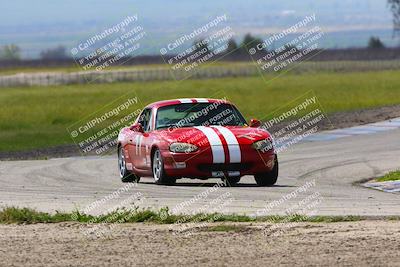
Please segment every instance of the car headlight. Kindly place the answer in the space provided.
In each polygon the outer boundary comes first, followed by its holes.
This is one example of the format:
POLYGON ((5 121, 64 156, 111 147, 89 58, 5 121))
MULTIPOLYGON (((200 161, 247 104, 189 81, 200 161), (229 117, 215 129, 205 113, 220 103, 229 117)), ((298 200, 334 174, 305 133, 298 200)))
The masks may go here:
POLYGON ((272 140, 266 139, 264 139, 253 143, 253 148, 257 150, 262 152, 266 152, 272 149, 273 149, 273 144, 272 140))
POLYGON ((169 148, 171 152, 182 153, 187 153, 194 152, 198 150, 198 147, 192 144, 186 143, 180 143, 176 142, 178 143, 172 143, 169 148))

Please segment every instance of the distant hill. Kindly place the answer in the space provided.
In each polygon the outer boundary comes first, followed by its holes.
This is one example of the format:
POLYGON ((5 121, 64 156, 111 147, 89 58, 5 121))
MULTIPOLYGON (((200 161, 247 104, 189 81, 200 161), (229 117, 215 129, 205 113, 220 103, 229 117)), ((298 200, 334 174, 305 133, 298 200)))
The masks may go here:
POLYGON ((239 36, 251 31, 263 37, 264 33, 281 29, 291 25, 301 19, 307 14, 316 13, 318 22, 328 33, 322 44, 326 47, 337 47, 364 46, 371 35, 378 35, 387 45, 393 45, 397 43, 391 37, 391 15, 386 4, 386 0, 328 0, 324 1, 306 0, 298 1, 288 0, 272 1, 246 0, 204 0, 200 1, 184 0, 152 0, 148 1, 130 0, 71 0, 67 1, 41 0, 32 1, 24 0, 15 0, 2 3, 0 21, 0 44, 15 43, 22 48, 25 57, 37 57, 42 50, 62 44, 70 48, 91 35, 116 23, 128 15, 139 14, 140 23, 150 35, 145 43, 147 46, 146 53, 158 53, 158 45, 172 39, 180 34, 187 33, 218 15, 226 14, 230 17, 229 24, 239 36))

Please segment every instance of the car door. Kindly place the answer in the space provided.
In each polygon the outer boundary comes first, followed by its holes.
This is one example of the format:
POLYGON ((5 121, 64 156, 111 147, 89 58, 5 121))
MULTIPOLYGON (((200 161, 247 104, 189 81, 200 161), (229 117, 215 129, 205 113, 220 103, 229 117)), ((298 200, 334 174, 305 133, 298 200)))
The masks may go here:
POLYGON ((143 165, 141 165, 143 169, 150 170, 151 170, 151 160, 150 153, 151 155, 152 136, 153 127, 152 122, 154 119, 155 114, 155 110, 154 109, 150 109, 147 115, 146 122, 146 126, 145 124, 143 136, 141 142, 141 149, 142 161, 143 165))
POLYGON ((151 129, 151 116, 152 110, 150 108, 144 109, 139 117, 137 122, 141 124, 143 128, 144 132, 136 132, 132 142, 134 146, 132 150, 132 157, 134 166, 139 169, 147 169, 149 162, 148 154, 149 133, 151 129))

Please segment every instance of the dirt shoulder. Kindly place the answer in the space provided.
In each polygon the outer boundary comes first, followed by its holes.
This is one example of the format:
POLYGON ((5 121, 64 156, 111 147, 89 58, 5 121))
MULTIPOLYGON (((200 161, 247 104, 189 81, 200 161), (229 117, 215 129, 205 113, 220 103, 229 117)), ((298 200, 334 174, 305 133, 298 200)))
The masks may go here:
MULTIPOLYGON (((351 111, 343 112, 339 112, 328 115, 329 118, 335 129, 344 128, 361 125, 371 123, 387 120, 400 117, 400 105, 389 106, 376 108, 366 109, 351 111)), ((328 129, 328 124, 325 129, 328 129)))
MULTIPOLYGON (((400 104, 391 106, 343 112, 334 113, 329 115, 329 121, 325 120, 320 126, 320 130, 338 129, 382 121, 400 117, 400 104)), ((77 145, 71 144, 39 149, 24 151, 0 152, 0 160, 13 160, 36 159, 52 158, 63 157, 80 156, 82 155, 77 145)))
POLYGON ((347 265, 352 266, 398 266, 398 253, 400 249, 400 221, 360 221, 358 222, 324 223, 294 223, 274 228, 272 224, 257 223, 227 224, 212 224, 211 228, 198 229, 191 234, 186 236, 181 233, 174 234, 170 225, 126 224, 114 225, 108 238, 88 238, 83 232, 90 230, 91 226, 75 223, 20 225, 0 225, 0 256, 3 266, 142 266, 248 266, 282 265, 315 266, 347 265))

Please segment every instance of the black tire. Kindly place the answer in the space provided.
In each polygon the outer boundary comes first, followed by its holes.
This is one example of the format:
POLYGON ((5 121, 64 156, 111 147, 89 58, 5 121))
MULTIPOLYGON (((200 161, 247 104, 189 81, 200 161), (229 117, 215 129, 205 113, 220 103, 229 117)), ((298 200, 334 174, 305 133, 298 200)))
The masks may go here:
POLYGON ((254 177, 256 182, 258 186, 273 186, 277 181, 278 177, 279 167, 277 155, 275 155, 275 163, 273 169, 269 172, 258 174, 257 173, 254 177))
POLYGON ((118 149, 118 164, 121 181, 124 183, 130 183, 139 182, 140 178, 139 176, 138 176, 126 169, 126 165, 125 156, 123 150, 124 149, 120 146, 118 149))
POLYGON ((240 181, 241 177, 227 177, 222 179, 224 183, 225 186, 228 187, 236 186, 240 181))
POLYGON ((161 185, 174 185, 176 182, 176 178, 167 176, 165 172, 164 167, 163 159, 161 153, 159 149, 156 149, 153 154, 152 161, 152 167, 153 177, 156 184, 161 185))

